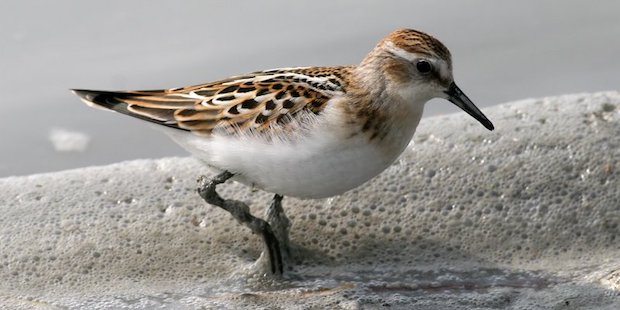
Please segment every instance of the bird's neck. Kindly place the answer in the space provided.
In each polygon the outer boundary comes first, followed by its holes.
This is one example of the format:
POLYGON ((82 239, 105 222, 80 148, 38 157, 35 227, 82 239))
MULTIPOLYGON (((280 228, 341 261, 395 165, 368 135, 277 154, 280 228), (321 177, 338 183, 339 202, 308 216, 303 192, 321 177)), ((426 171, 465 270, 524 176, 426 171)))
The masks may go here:
POLYGON ((414 93, 409 92, 405 89, 400 89, 385 76, 375 62, 368 62, 356 67, 353 73, 356 81, 354 88, 346 90, 349 101, 345 99, 343 108, 349 123, 357 130, 357 134, 363 134, 370 142, 379 146, 391 156, 400 154, 409 143, 421 118, 425 101, 425 98, 416 98, 414 93))

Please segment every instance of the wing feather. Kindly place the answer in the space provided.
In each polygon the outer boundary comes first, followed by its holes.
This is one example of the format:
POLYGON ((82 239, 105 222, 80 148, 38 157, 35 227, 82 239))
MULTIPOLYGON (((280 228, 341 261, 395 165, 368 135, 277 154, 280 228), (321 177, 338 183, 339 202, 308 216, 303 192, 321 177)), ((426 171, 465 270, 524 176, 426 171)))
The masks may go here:
POLYGON ((85 90, 74 90, 87 104, 99 106, 142 119, 170 127, 194 132, 203 135, 211 134, 215 130, 221 128, 232 134, 238 134, 249 130, 264 132, 278 126, 283 126, 305 113, 320 114, 330 99, 346 93, 347 78, 352 67, 331 67, 329 68, 294 68, 267 70, 216 82, 186 87, 163 90, 119 92, 112 92, 85 90))

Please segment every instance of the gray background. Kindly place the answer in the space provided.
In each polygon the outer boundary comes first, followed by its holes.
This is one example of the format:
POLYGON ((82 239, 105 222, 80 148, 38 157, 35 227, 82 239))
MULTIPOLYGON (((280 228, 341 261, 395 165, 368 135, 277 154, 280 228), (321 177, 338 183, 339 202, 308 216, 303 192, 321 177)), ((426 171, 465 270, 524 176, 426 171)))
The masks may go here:
MULTIPOLYGON (((429 32, 442 40, 452 51, 457 82, 481 108, 516 99, 571 93, 619 89, 620 41, 620 1, 419 1, 103 1, 5 1, 0 2, 0 82, 2 117, 0 124, 0 176, 17 175, 51 171, 136 158, 155 158, 186 153, 161 133, 134 119, 88 108, 68 91, 69 87, 118 90, 166 88, 200 83, 246 72, 277 67, 349 64, 356 63, 386 34, 397 28, 408 27, 429 32), (87 133, 92 138, 85 152, 55 152, 48 134, 54 127, 87 133)), ((457 111, 449 102, 437 100, 427 104, 426 116, 457 111)))

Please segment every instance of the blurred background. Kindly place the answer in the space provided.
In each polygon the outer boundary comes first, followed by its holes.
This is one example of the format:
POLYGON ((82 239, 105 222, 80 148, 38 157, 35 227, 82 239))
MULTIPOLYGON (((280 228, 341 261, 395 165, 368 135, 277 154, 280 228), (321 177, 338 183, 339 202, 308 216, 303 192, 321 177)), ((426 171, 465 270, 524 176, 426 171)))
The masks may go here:
MULTIPOLYGON (((156 158, 187 153, 149 125, 131 118, 90 108, 81 103, 68 89, 83 88, 111 90, 168 88, 211 81, 232 75, 277 67, 355 64, 385 35, 397 28, 413 28, 433 34, 452 50, 457 83, 481 109, 512 100, 572 93, 620 89, 620 1, 510 1, 360 1, 133 1, 29 1, 3 0, 0 5, 0 101, 2 120, 0 124, 0 177, 53 171, 139 158, 156 158)), ((457 112, 458 108, 445 101, 436 100, 427 104, 425 116, 457 112)), ((497 128, 502 122, 494 120, 497 128)))

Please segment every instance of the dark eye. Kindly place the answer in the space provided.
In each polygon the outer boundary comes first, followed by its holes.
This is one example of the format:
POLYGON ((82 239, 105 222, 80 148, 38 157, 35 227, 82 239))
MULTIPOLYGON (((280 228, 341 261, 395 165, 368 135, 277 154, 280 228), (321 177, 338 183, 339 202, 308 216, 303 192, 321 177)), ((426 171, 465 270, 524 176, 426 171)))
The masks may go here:
POLYGON ((423 60, 421 60, 416 63, 416 67, 417 69, 420 73, 425 74, 430 73, 432 70, 432 66, 429 61, 423 60))

